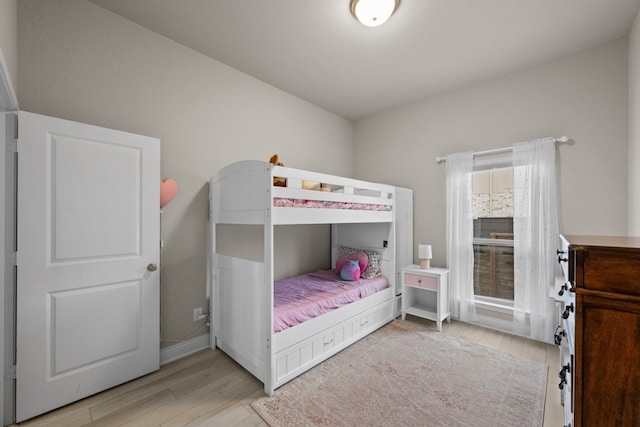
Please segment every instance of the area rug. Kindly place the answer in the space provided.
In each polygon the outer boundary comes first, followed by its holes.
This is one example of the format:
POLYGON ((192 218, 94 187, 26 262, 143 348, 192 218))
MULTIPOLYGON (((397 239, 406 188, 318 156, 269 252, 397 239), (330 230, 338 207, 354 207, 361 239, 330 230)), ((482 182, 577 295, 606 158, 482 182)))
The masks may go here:
POLYGON ((250 404, 272 427, 287 426, 530 426, 541 427, 543 422, 548 367, 544 365, 436 332, 406 321, 395 320, 275 391, 273 396, 260 398, 250 404))

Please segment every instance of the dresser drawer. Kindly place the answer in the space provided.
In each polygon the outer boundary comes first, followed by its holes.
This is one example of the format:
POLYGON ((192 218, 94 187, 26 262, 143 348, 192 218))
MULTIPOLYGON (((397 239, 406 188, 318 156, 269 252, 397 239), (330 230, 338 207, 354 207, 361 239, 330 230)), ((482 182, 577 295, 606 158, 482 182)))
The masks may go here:
POLYGON ((586 248, 581 251, 576 251, 576 274, 575 281, 578 288, 633 295, 640 295, 640 252, 613 248, 586 248))
POLYGON ((404 273, 404 282, 406 285, 424 288, 433 290, 437 290, 437 280, 435 277, 431 277, 420 275, 413 274, 409 273, 404 273))

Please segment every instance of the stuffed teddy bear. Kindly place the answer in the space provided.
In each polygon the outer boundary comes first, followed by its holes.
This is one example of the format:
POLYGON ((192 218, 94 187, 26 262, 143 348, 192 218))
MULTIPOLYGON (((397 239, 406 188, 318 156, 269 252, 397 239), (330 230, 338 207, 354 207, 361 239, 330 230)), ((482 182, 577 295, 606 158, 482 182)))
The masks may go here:
POLYGON ((279 157, 278 154, 273 154, 270 158, 268 162, 278 166, 284 166, 284 164, 283 163, 279 161, 279 157))
MULTIPOLYGON (((273 185, 276 186, 286 187, 287 186, 287 182, 286 178, 278 177, 274 177, 273 180, 273 185)), ((284 166, 284 164, 283 163, 279 161, 279 157, 278 154, 274 154, 269 158, 269 163, 270 163, 277 166, 284 166)))

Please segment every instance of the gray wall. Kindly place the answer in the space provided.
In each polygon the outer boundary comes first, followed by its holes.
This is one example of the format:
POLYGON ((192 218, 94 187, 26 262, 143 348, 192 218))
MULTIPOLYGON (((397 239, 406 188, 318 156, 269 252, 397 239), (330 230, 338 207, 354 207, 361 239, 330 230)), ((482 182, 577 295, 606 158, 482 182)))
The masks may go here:
POLYGON ((625 38, 531 68, 429 97, 418 102, 365 118, 355 123, 354 156, 354 171, 358 178, 414 188, 414 243, 427 242, 433 244, 434 256, 432 264, 445 266, 445 186, 446 164, 437 165, 435 157, 467 150, 478 151, 509 146, 513 143, 548 136, 568 135, 573 143, 558 145, 558 154, 561 204, 560 219, 561 231, 568 234, 626 234, 627 228, 628 67, 627 61, 628 44, 625 38))
MULTIPOLYGON (((208 203, 208 179, 220 168, 234 161, 248 159, 268 160, 271 154, 278 153, 287 166, 347 176, 352 176, 352 123, 152 32, 84 0, 23 0, 18 3, 18 49, 20 53, 18 96, 22 110, 158 137, 162 142, 162 178, 174 178, 180 187, 176 198, 164 208, 162 217, 164 248, 162 252, 161 287, 161 334, 164 339, 181 339, 194 332, 200 326, 192 321, 194 307, 206 307, 206 246, 208 203)), ((283 271, 329 265, 329 237, 324 237, 304 258, 307 265, 299 265, 300 256, 296 253, 280 256, 283 271)), ((279 234, 296 234, 294 229, 287 228, 279 234)), ((163 347, 175 342, 162 342, 163 347)))
POLYGON ((636 17, 636 19, 629 37, 629 180, 629 200, 628 231, 630 235, 640 236, 640 117, 640 11, 636 17))

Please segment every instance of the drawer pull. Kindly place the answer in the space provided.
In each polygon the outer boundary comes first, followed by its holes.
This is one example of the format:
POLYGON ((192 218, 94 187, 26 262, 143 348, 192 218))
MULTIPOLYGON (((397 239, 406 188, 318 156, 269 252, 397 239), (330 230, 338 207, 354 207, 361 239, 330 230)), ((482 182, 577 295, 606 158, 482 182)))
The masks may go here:
POLYGON ((566 386, 567 381, 566 377, 567 373, 571 373, 571 368, 569 363, 568 362, 565 366, 564 364, 559 374, 560 382, 558 386, 560 390, 563 390, 565 384, 566 386))
POLYGON ((562 378, 559 384, 558 385, 559 389, 562 390, 564 389, 564 385, 568 383, 567 382, 566 378, 562 378))
POLYGON ((562 380, 566 380, 566 377, 567 373, 571 373, 571 371, 570 364, 568 363, 565 365, 563 365, 561 370, 559 373, 559 378, 562 380))
POLYGON ((570 305, 566 307, 562 315, 562 318, 566 320, 569 316, 571 312, 574 312, 574 306, 572 302, 570 305))
POLYGON ((565 257, 564 259, 561 254, 560 256, 559 254, 558 259, 558 261, 559 263, 566 262, 569 260, 565 257))
POLYGON ((332 338, 330 339, 325 341, 324 344, 324 345, 328 345, 333 343, 334 342, 334 338, 332 338))
POLYGON ((562 328, 561 330, 561 326, 558 326, 554 334, 554 341, 556 345, 561 345, 562 339, 564 337, 566 337, 566 333, 562 328))
POLYGON ((566 252, 563 250, 557 249, 557 255, 565 254, 566 252))
POLYGON ((558 293, 559 296, 563 296, 564 292, 569 289, 568 283, 566 281, 561 287, 559 292, 558 293))
POLYGON ((366 326, 368 323, 368 319, 364 321, 362 321, 360 322, 360 326, 366 326))

